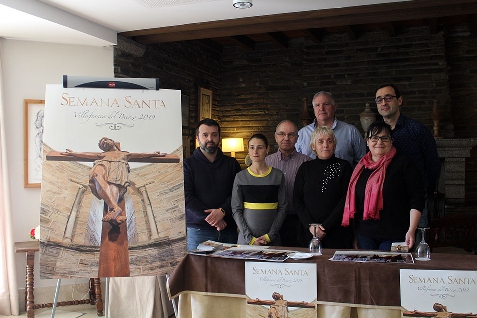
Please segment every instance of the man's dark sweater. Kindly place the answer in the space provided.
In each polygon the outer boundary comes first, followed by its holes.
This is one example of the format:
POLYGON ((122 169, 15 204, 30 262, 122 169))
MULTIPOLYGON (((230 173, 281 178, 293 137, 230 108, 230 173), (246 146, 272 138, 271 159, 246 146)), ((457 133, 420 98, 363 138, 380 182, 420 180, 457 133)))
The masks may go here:
POLYGON ((183 162, 186 221, 186 227, 206 229, 214 228, 204 220, 210 214, 204 212, 204 210, 222 208, 226 213, 224 219, 228 226, 223 231, 236 231, 236 225, 232 215, 230 202, 233 183, 236 173, 241 170, 240 166, 236 159, 231 157, 225 156, 219 147, 215 160, 211 163, 201 151, 198 147, 190 157, 186 158, 183 162))

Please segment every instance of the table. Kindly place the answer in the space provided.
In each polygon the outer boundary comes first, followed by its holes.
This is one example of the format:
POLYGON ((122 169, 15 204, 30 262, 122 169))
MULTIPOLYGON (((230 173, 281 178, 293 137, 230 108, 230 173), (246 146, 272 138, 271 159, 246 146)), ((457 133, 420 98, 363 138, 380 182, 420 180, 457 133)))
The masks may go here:
MULTIPOLYGON (((300 261, 289 260, 285 262, 314 262, 317 266, 317 276, 318 304, 328 305, 339 304, 348 307, 391 310, 391 316, 400 317, 401 312, 400 301, 400 269, 453 270, 470 270, 477 271, 477 256, 473 255, 440 254, 436 253, 432 254, 432 261, 422 262, 417 261, 413 264, 393 263, 375 263, 333 262, 329 261, 336 250, 323 249, 323 255, 300 261)), ((180 310, 192 312, 186 307, 199 306, 197 302, 187 304, 183 302, 195 301, 191 295, 201 295, 195 300, 205 301, 203 297, 215 296, 214 302, 216 306, 220 306, 218 296, 230 296, 223 299, 225 303, 229 302, 227 313, 239 313, 235 317, 240 317, 245 309, 245 260, 223 258, 188 254, 178 265, 170 278, 169 283, 170 294, 174 297, 181 294, 178 318, 193 316, 186 314, 182 315, 180 310)), ((201 312, 194 307, 194 312, 201 312)))
MULTIPOLYGON (((52 307, 54 303, 38 304, 34 304, 34 262, 35 254, 40 249, 38 240, 31 240, 33 241, 17 242, 14 243, 14 249, 16 253, 26 253, 26 263, 25 308, 27 313, 27 317, 30 318, 35 317, 34 310, 41 308, 52 307)), ((75 305, 89 303, 96 305, 98 316, 103 316, 103 303, 101 293, 100 278, 90 278, 89 285, 89 293, 90 299, 57 302, 57 306, 75 305)))

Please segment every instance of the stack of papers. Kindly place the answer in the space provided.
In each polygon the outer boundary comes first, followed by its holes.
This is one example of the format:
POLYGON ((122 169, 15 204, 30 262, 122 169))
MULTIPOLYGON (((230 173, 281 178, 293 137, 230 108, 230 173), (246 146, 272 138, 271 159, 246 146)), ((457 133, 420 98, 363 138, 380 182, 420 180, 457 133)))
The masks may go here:
POLYGON ((251 248, 250 246, 245 246, 241 247, 233 247, 214 253, 213 256, 229 258, 233 258, 251 260, 262 260, 267 261, 282 262, 286 260, 290 251, 278 250, 267 249, 268 246, 255 246, 251 248))
POLYGON ((389 263, 414 263, 413 257, 411 253, 386 252, 380 251, 369 251, 357 250, 355 251, 336 251, 331 259, 333 261, 361 262, 366 262, 389 263))

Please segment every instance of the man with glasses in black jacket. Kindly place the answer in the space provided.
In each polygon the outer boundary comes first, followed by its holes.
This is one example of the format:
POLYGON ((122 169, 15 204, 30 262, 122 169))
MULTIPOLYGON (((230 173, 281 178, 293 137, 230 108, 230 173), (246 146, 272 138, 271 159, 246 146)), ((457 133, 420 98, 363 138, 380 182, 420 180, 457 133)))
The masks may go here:
MULTIPOLYGON (((427 191, 427 196, 432 195, 436 189, 440 171, 440 160, 438 156, 436 143, 434 138, 429 129, 421 123, 405 116, 401 113, 400 108, 403 102, 403 98, 398 88, 393 84, 385 84, 378 87, 375 93, 375 100, 379 114, 382 116, 384 121, 392 127, 391 136, 393 139, 393 144, 399 153, 403 153, 408 155, 419 169, 422 175, 423 181, 427 191)), ((427 227, 429 223, 428 207, 426 201, 426 205, 422 213, 418 227, 427 227)), ((416 242, 419 242, 421 233, 418 230, 416 242)))

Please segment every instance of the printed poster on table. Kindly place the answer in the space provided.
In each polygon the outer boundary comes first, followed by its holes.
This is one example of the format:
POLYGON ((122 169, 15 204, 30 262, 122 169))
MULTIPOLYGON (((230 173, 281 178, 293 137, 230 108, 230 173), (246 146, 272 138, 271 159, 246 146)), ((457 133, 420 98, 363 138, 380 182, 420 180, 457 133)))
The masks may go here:
POLYGON ((477 271, 441 270, 422 270, 400 269, 401 305, 405 310, 403 316, 415 317, 419 314, 428 317, 477 317, 477 303, 476 299, 477 291, 477 271))
POLYGON ((185 237, 182 156, 181 93, 175 90, 140 90, 89 88, 64 88, 60 85, 46 85, 43 149, 43 171, 41 189, 41 207, 40 274, 42 278, 154 276, 172 272, 174 265, 185 255, 185 237))
POLYGON ((260 262, 245 262, 245 291, 247 298, 247 317, 270 317, 275 318, 312 317, 316 317, 317 283, 316 264, 312 263, 282 263, 260 262))

